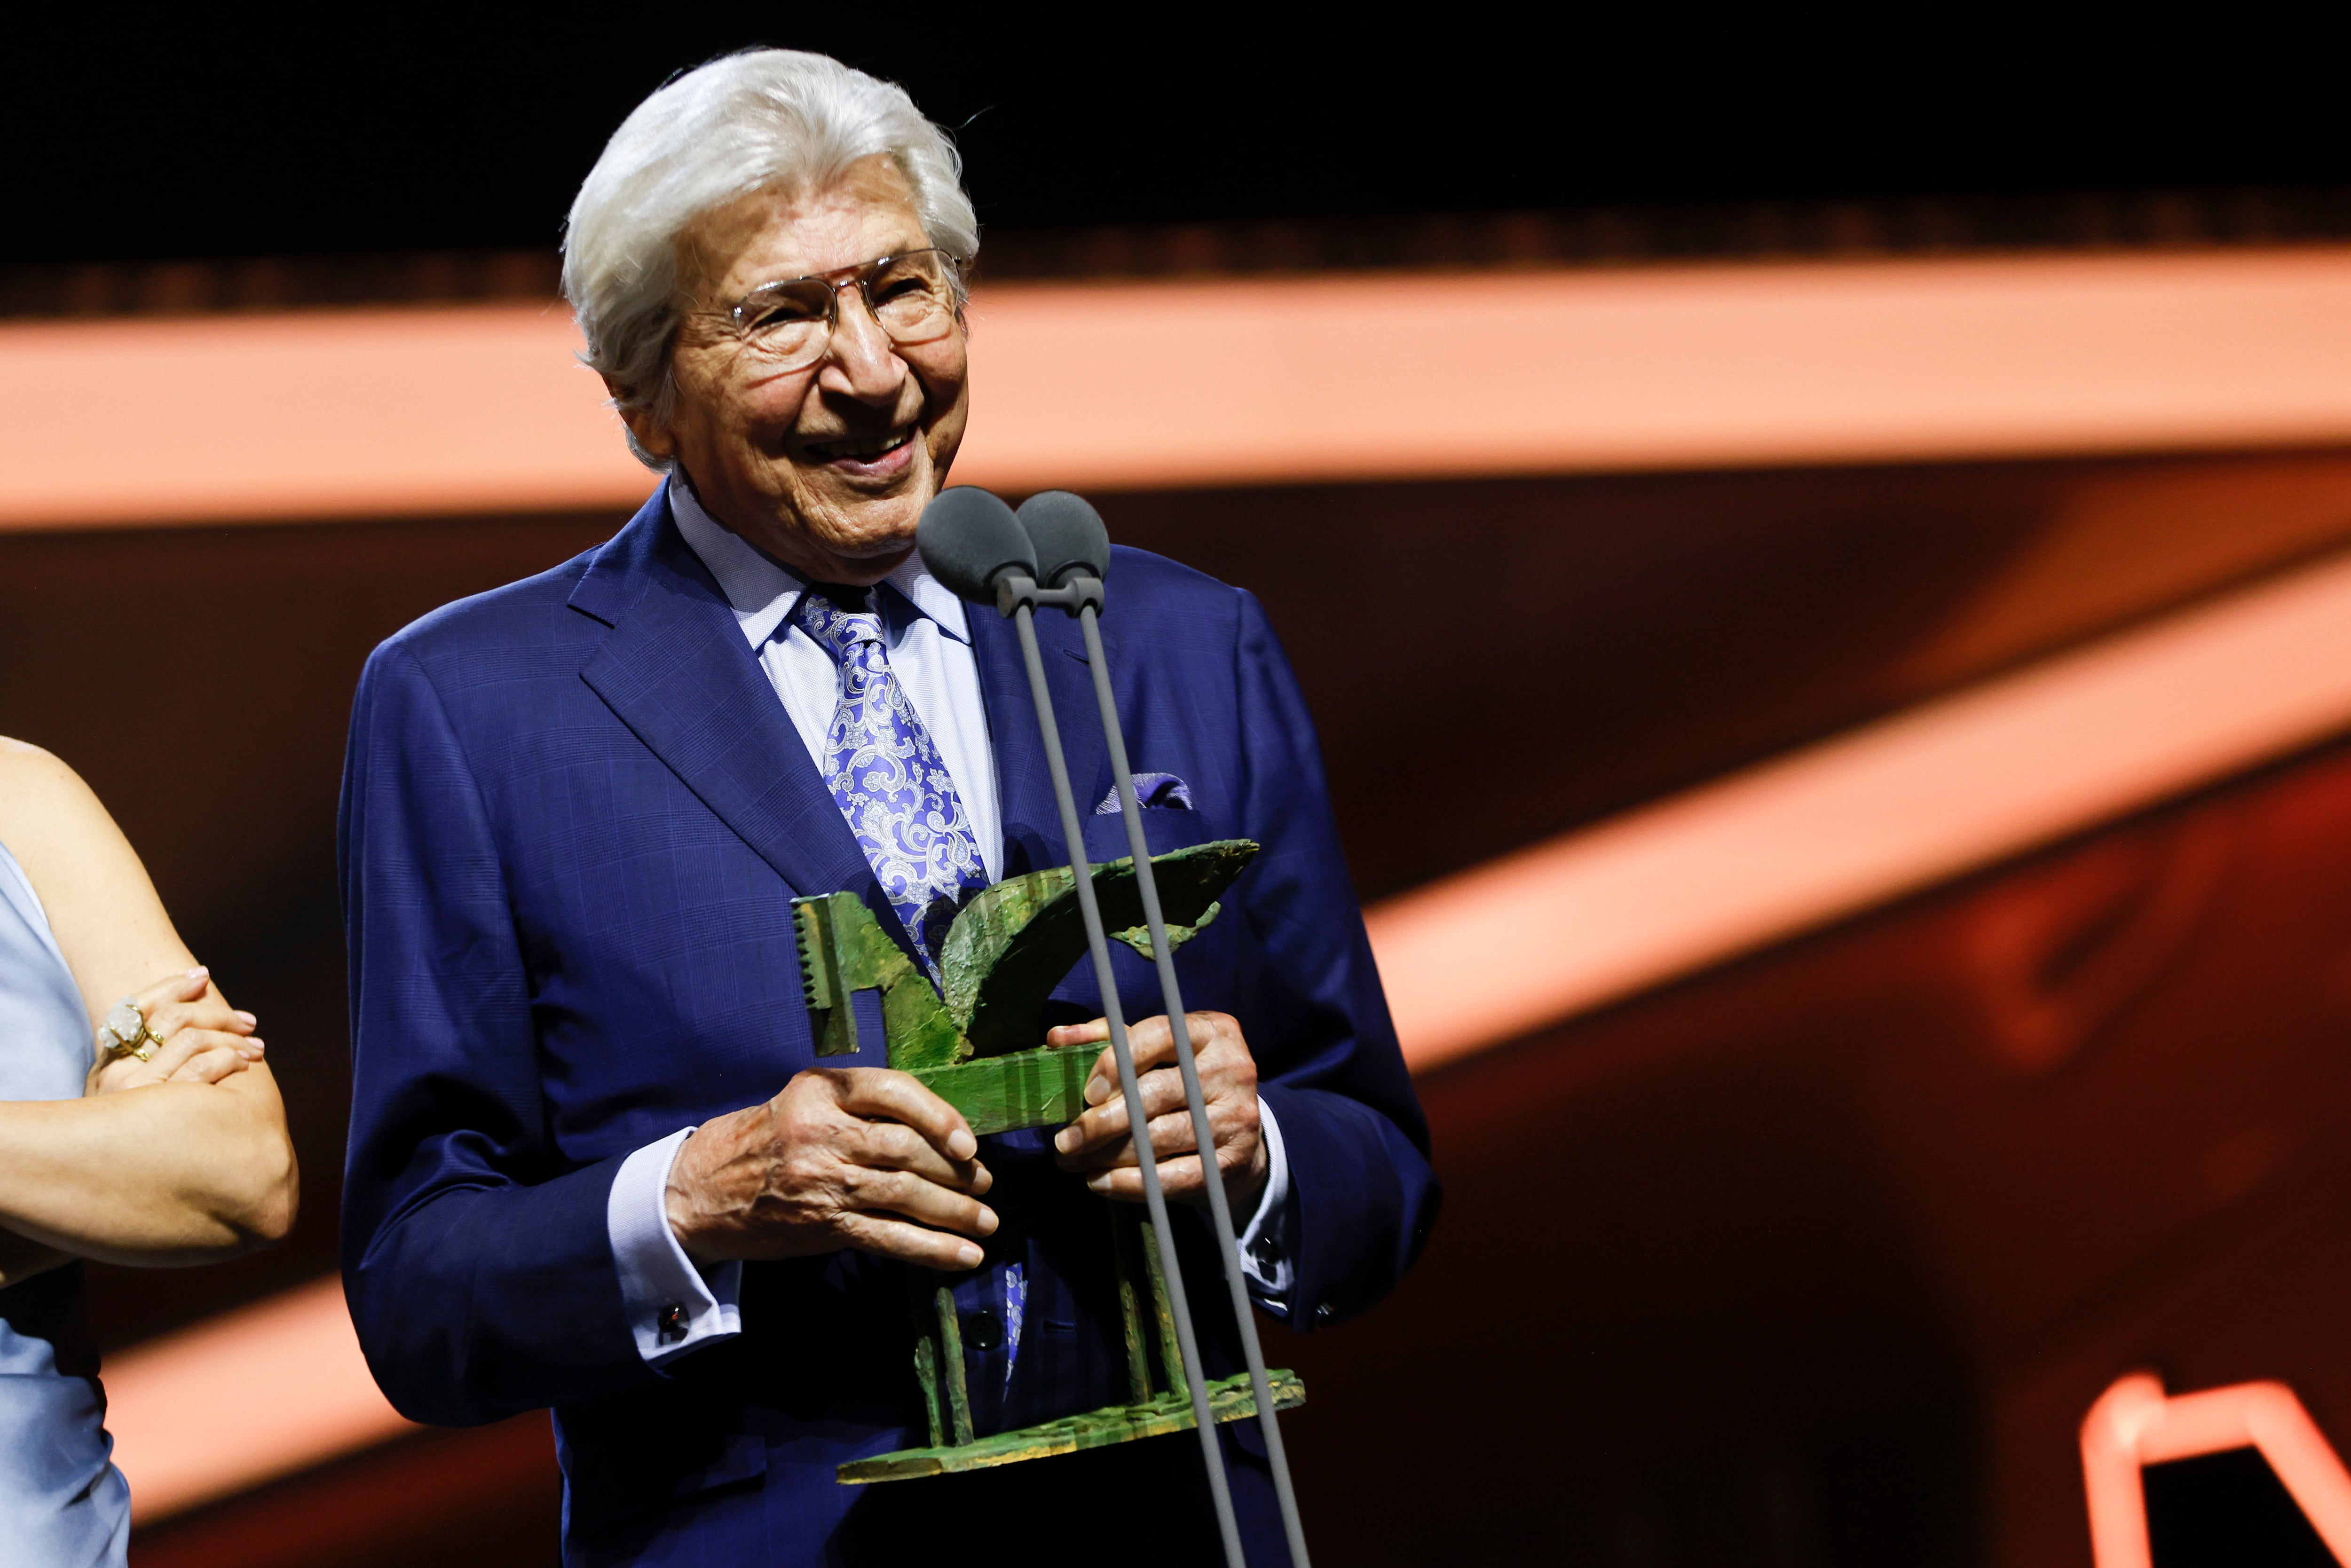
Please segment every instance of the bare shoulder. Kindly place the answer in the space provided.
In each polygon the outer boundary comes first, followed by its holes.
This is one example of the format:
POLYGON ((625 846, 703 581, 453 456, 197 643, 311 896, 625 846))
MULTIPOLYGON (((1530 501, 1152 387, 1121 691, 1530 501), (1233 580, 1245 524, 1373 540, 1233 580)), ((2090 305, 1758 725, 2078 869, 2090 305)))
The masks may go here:
POLYGON ((166 914, 141 860, 99 799, 68 764, 38 747, 0 737, 0 838, 30 880, 86 1000, 121 993, 192 962, 166 914))
MULTIPOLYGON (((78 789, 88 794, 88 788, 63 761, 37 745, 0 735, 0 792, 19 789, 78 789)), ((5 798, 0 796, 0 809, 5 809, 5 798)))
POLYGON ((0 736, 0 838, 32 874, 31 862, 101 847, 99 841, 121 841, 120 831, 89 787, 59 758, 28 743, 0 736))

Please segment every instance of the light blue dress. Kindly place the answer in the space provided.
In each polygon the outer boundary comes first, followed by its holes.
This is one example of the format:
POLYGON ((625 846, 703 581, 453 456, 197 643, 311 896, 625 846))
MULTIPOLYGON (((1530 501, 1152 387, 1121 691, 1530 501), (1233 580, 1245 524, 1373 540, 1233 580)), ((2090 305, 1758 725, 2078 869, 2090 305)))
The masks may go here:
MULTIPOLYGON (((104 1396, 84 1329, 82 1270, 77 1262, 0 1291, 0 1568, 120 1568, 126 1560, 130 1506, 127 1481, 110 1461, 111 1439, 103 1428, 104 1396)), ((36 893, 13 855, 0 844, 0 1101, 74 1099, 81 1095, 93 1048, 80 996, 36 893)))

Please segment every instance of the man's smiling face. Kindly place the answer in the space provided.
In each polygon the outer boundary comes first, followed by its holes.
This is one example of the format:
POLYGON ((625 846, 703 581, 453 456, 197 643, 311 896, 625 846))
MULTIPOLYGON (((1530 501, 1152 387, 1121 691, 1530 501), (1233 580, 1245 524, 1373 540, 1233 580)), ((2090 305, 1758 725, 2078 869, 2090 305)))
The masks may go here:
POLYGON ((682 245, 682 286, 694 298, 672 354, 674 402, 666 422, 641 410, 624 414, 643 447, 675 460, 713 517, 786 566, 813 580, 857 584, 878 581, 910 553, 922 510, 941 486, 967 425, 967 354, 962 323, 939 340, 909 346, 892 342, 852 284, 838 294, 839 315, 826 356, 805 367, 780 372, 747 350, 726 314, 733 303, 766 283, 817 275, 929 246, 907 183, 886 156, 862 160, 841 182, 820 193, 758 192, 707 214, 688 231, 682 245))

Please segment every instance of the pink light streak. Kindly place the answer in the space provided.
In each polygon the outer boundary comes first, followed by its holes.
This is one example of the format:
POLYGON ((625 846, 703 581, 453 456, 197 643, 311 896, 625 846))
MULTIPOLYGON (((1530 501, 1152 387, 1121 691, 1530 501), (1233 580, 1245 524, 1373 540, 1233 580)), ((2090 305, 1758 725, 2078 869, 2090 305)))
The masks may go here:
POLYGON ((1968 690, 1388 901, 1368 914, 1374 947, 1408 1061, 1417 1072, 1962 874, 2296 749, 2351 727, 2351 557, 2342 557, 1968 690))
MULTIPOLYGON (((974 423, 956 477, 1015 491, 1052 486, 1138 487, 2052 455, 2351 441, 2351 247, 2158 256, 2012 257, 983 288, 973 300, 974 423)), ((131 526, 632 507, 651 482, 628 455, 565 309, 551 304, 329 310, 273 316, 0 324, 0 528, 131 526)))
POLYGON ((329 1276, 109 1357, 102 1373, 109 1393, 108 1426, 115 1439, 115 1460, 130 1481, 135 1524, 148 1522, 417 1428, 392 1410, 365 1364, 346 1308, 340 1279, 329 1276))

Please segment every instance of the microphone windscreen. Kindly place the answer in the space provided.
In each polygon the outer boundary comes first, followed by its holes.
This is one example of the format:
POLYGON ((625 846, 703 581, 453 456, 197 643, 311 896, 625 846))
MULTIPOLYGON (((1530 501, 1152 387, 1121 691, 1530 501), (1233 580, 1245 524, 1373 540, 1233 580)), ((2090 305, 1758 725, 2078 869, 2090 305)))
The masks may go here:
POLYGON ((1036 579, 1046 587, 1057 587, 1072 570, 1083 570, 1098 579, 1106 579, 1110 562, 1110 543, 1105 525, 1093 507, 1081 497, 1068 491, 1054 490, 1037 493, 1023 503, 1017 515, 1032 545, 1038 565, 1036 579))
POLYGON ((994 599, 996 578, 1009 568, 1035 577, 1035 556, 1028 534, 1010 507, 992 492, 975 486, 954 486, 942 491, 926 507, 918 524, 917 547, 931 573, 963 600, 987 603, 994 599))

